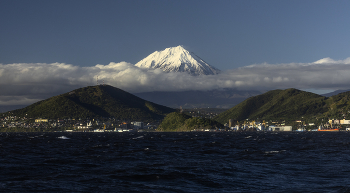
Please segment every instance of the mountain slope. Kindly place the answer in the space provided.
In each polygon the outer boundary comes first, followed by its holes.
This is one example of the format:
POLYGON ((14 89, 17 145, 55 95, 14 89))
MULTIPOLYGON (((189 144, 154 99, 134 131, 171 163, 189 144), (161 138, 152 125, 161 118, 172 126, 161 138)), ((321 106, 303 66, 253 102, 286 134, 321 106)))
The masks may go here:
POLYGON ((295 89, 288 89, 284 90, 275 90, 264 93, 264 94, 252 97, 246 100, 232 108, 220 114, 216 117, 214 119, 222 123, 227 123, 229 119, 233 119, 237 121, 241 121, 247 119, 272 120, 276 120, 280 119, 287 120, 295 120, 320 114, 326 113, 328 110, 327 102, 327 98, 313 93, 302 91, 295 89))
POLYGON ((217 74, 221 71, 211 66, 204 61, 193 53, 186 50, 181 46, 167 48, 162 51, 156 51, 134 65, 141 68, 148 68, 161 69, 166 72, 186 72, 192 75, 212 75, 217 74))
POLYGON ((98 86, 91 86, 82 88, 38 102, 24 108, 12 111, 15 115, 20 116, 28 115, 28 117, 39 118, 37 117, 46 118, 72 118, 113 117, 117 119, 136 120, 151 120, 162 119, 167 114, 174 111, 173 109, 150 102, 142 99, 120 89, 107 85, 104 86, 100 85, 98 86))
POLYGON ((325 117, 328 117, 332 119, 350 119, 350 91, 346 91, 348 92, 343 92, 339 94, 329 97, 326 102, 327 104, 328 110, 325 114, 325 117))

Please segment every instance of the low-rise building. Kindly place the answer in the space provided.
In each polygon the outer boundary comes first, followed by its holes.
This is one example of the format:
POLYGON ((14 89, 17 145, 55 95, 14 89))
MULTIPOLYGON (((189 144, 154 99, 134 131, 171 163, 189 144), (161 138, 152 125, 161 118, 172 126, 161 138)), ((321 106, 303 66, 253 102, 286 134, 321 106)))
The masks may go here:
POLYGON ((341 122, 341 120, 337 120, 333 119, 331 120, 329 120, 329 124, 333 125, 336 124, 340 124, 341 122))
POLYGON ((273 126, 269 126, 269 131, 292 131, 292 126, 277 126, 271 125, 273 126))
POLYGON ((143 129, 144 127, 144 123, 142 122, 132 122, 132 123, 134 127, 134 129, 143 129))
POLYGON ((340 124, 350 124, 350 120, 348 120, 342 119, 344 120, 340 120, 340 124))
POLYGON ((38 123, 44 122, 48 122, 48 119, 44 119, 38 118, 40 119, 35 119, 35 122, 38 123))

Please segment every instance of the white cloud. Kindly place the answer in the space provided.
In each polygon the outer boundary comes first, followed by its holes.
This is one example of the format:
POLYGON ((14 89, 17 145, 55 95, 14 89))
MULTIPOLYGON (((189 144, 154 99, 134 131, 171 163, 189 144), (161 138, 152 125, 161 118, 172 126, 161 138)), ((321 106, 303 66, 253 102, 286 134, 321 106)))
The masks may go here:
POLYGON ((350 57, 343 60, 340 60, 336 61, 328 57, 326 58, 324 58, 314 62, 314 64, 350 64, 350 57))
POLYGON ((236 69, 225 71, 218 75, 198 76, 192 76, 185 73, 166 73, 160 70, 150 70, 139 68, 129 63, 125 62, 116 63, 112 62, 107 65, 97 65, 89 67, 82 67, 61 63, 54 63, 50 64, 42 63, 30 63, 0 64, 0 105, 26 104, 30 104, 38 100, 43 99, 70 91, 81 87, 95 85, 98 77, 100 83, 105 83, 133 93, 152 91, 206 90, 224 88, 251 89, 264 89, 291 88, 325 90, 348 89, 350 80, 350 58, 336 61, 330 58, 325 58, 315 62, 309 63, 267 64, 268 63, 256 64, 236 69))

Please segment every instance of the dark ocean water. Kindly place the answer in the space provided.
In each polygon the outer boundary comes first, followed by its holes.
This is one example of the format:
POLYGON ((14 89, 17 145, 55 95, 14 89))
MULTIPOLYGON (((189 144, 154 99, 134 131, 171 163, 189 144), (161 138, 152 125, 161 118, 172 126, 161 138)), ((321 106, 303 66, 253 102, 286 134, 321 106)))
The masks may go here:
POLYGON ((217 132, 198 132, 194 133, 0 133, 0 192, 156 192, 350 192, 350 133, 344 132, 312 132, 298 133, 294 132, 268 133, 261 132, 251 133, 217 132))

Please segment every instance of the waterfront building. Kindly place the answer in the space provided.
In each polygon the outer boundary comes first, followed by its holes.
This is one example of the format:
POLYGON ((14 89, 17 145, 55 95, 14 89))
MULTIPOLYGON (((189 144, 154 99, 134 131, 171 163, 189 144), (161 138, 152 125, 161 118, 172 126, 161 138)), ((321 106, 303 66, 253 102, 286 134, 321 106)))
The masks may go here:
POLYGON ((144 127, 144 123, 142 122, 132 122, 132 123, 134 127, 134 129, 143 129, 144 127))
POLYGON ((44 122, 48 122, 48 119, 44 119, 38 118, 40 119, 35 119, 35 122, 38 123, 44 122))
POLYGON ((272 125, 271 127, 270 125, 268 130, 271 131, 292 131, 292 126, 276 126, 272 125))

